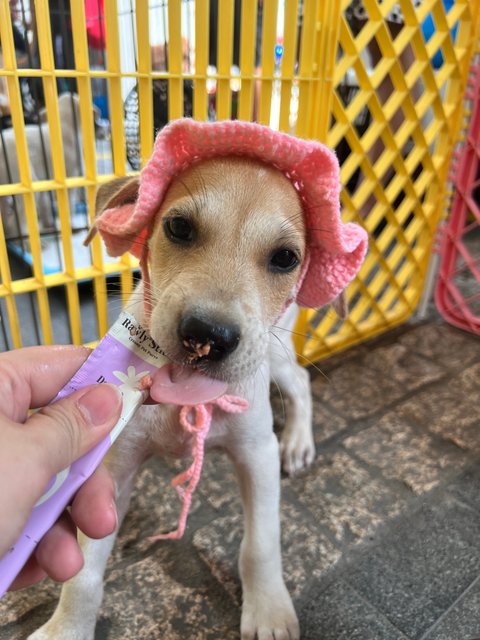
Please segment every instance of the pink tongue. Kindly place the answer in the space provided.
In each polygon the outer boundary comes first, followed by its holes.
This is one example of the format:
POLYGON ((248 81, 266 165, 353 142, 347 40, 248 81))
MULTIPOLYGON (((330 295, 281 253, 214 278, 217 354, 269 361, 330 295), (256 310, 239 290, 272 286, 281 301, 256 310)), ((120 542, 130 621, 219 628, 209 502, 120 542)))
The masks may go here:
POLYGON ((224 394, 228 385, 224 382, 210 378, 199 372, 189 367, 183 367, 171 363, 160 368, 152 377, 152 385, 150 389, 150 395, 156 402, 177 404, 180 405, 192 405, 206 403, 215 399, 224 394))

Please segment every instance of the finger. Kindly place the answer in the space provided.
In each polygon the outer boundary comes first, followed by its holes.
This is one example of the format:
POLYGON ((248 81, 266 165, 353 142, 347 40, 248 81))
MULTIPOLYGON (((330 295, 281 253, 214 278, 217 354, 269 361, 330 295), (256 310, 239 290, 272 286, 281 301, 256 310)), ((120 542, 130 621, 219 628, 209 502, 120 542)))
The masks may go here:
POLYGON ((0 413, 17 422, 24 422, 28 414, 28 409, 44 406, 54 398, 56 394, 71 378, 92 351, 83 347, 69 346, 46 346, 21 349, 0 354, 0 413))
POLYGON ((90 386, 46 407, 29 418, 25 424, 28 429, 28 438, 36 444, 38 463, 49 479, 93 448, 99 441, 104 438, 118 421, 121 412, 122 398, 121 394, 115 386, 107 384, 90 386))
POLYGON ((14 581, 10 586, 9 590, 13 591, 33 585, 39 582, 45 578, 47 574, 39 565, 34 555, 32 555, 14 581))
POLYGON ((76 537, 76 528, 69 514, 66 511, 42 539, 22 570, 12 584, 9 590, 17 590, 35 584, 48 576, 57 581, 64 582, 78 573, 83 566, 83 556, 76 537))
POLYGON ((10 547, 18 536, 28 518, 30 512, 47 487, 52 478, 62 470, 67 468, 104 438, 118 421, 120 415, 122 402, 120 393, 116 387, 103 384, 85 388, 31 416, 24 425, 18 425, 3 417, 0 432, 0 466, 8 491, 0 492, 0 513, 9 514, 8 526, 0 527, 0 556, 10 547))
POLYGON ((35 553, 35 557, 40 568, 55 581, 63 582, 69 579, 75 575, 82 569, 84 561, 82 552, 77 540, 77 530, 68 512, 66 511, 42 539, 37 546, 35 553))
POLYGON ((117 515, 115 503, 115 491, 113 479, 105 466, 101 465, 77 493, 71 506, 71 516, 77 527, 90 538, 99 539, 111 534, 117 527, 117 515))
POLYGON ((10 590, 20 589, 37 583, 48 575, 57 580, 62 581, 71 577, 72 572, 79 567, 75 531, 75 526, 79 528, 89 537, 96 539, 107 536, 113 532, 118 524, 114 499, 115 492, 113 480, 105 465, 101 465, 88 481, 81 488, 75 497, 72 505, 70 517, 66 515, 45 535, 35 553, 30 558, 11 586, 10 590), (53 548, 53 555, 57 554, 58 543, 64 548, 59 553, 67 556, 65 565, 60 565, 65 560, 60 560, 58 567, 56 558, 49 558, 53 548), (73 536, 75 544, 68 537, 69 532, 73 536), (37 553, 41 562, 37 561, 37 553), (66 517, 69 522, 65 522, 66 517))

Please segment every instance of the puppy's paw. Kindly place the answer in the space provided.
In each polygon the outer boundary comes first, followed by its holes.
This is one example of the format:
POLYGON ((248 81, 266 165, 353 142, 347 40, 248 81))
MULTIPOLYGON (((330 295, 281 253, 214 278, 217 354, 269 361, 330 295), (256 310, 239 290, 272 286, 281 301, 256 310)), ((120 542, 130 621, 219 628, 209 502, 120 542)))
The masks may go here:
POLYGON ((282 593, 274 595, 268 598, 263 594, 257 598, 246 598, 242 607, 241 630, 241 640, 299 640, 300 634, 298 620, 289 595, 286 591, 282 593))
POLYGON ((47 634, 49 633, 44 630, 44 627, 38 629, 30 635, 28 636, 27 640, 50 640, 54 637, 52 636, 47 634))
POLYGON ((53 625, 48 622, 47 623, 29 636, 28 636, 27 640, 94 640, 94 632, 83 629, 73 629, 67 626, 60 628, 56 625, 53 625))
POLYGON ((292 475, 309 467, 313 461, 315 454, 315 447, 311 432, 306 434, 305 429, 290 429, 287 427, 283 432, 280 439, 280 451, 282 467, 283 471, 289 475, 292 475))

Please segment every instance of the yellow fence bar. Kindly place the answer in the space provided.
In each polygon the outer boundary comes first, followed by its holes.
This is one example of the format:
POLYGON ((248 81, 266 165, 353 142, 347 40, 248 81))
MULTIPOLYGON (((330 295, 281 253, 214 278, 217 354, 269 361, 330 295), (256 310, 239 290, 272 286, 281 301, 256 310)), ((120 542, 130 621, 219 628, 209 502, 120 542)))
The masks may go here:
POLYGON ((207 84, 206 77, 208 62, 208 48, 210 36, 209 29, 209 4, 208 0, 197 0, 195 6, 195 77, 194 82, 193 115, 196 120, 206 121, 208 116, 207 109, 207 84))
MULTIPOLYGON (((32 184, 29 158, 23 119, 23 108, 20 90, 17 78, 13 75, 7 77, 8 94, 11 106, 12 125, 15 133, 17 154, 21 181, 23 186, 29 189, 32 184)), ((43 282, 43 273, 40 238, 34 197, 30 189, 24 196, 25 212, 33 264, 33 269, 35 277, 39 282, 43 282)), ((17 67, 16 62, 13 34, 10 19, 9 5, 8 0, 2 0, 1 4, 0 25, 2 40, 4 63, 5 68, 15 72, 17 67)), ((48 297, 45 289, 39 289, 37 293, 37 299, 39 310, 39 314, 44 341, 48 344, 52 342, 52 334, 48 306, 48 297)), ((19 327, 12 327, 13 338, 17 345, 21 343, 19 327)))
POLYGON ((336 45, 339 33, 341 12, 339 2, 320 2, 318 7, 317 26, 319 33, 317 37, 316 50, 314 61, 313 74, 318 80, 313 87, 311 118, 310 129, 310 137, 326 142, 328 129, 330 125, 331 104, 333 97, 334 70, 337 57, 336 52, 336 45))
MULTIPOLYGON (((68 69, 56 69, 47 74, 44 69, 32 68, 19 68, 15 70, 9 69, 2 69, 2 75, 6 76, 41 78, 47 75, 59 78, 77 78, 82 76, 87 76, 94 79, 106 79, 118 77, 116 72, 109 70, 103 70, 92 69, 88 74, 84 73, 80 73, 76 70, 68 69)), ((146 74, 142 74, 138 71, 125 71, 120 72, 123 78, 130 78, 147 77, 146 74)), ((168 78, 168 72, 164 71, 152 71, 151 74, 152 79, 159 78, 168 78)), ((184 74, 188 76, 193 74, 184 74)))
POLYGON ((257 0, 246 0, 242 1, 241 22, 240 66, 241 76, 241 85, 239 95, 239 104, 238 111, 239 119, 246 120, 251 120, 253 115, 255 89, 254 68, 255 64, 256 42, 257 8, 257 0))
POLYGON ((298 22, 298 0, 292 0, 285 3, 284 24, 284 52, 281 65, 280 117, 279 120, 279 130, 291 133, 291 126, 290 119, 292 96, 293 80, 295 68, 297 46, 298 22))
MULTIPOLYGON (((85 10, 84 3, 71 0, 72 20, 72 31, 75 59, 75 67, 82 73, 77 78, 77 84, 80 101, 80 112, 85 171, 85 177, 90 183, 86 187, 86 193, 90 224, 93 224, 95 209, 95 198, 98 181, 96 163, 95 136, 91 105, 93 101, 92 96, 91 81, 89 75, 90 68, 89 61, 85 10)), ((97 236, 93 241, 91 246, 92 264, 96 272, 93 279, 96 303, 97 324, 99 336, 104 335, 108 329, 108 312, 106 292, 106 280, 103 270, 103 254, 100 240, 97 236)), ((77 270, 75 274, 78 279, 77 270)))
POLYGON ((181 25, 181 0, 170 0, 168 3, 168 44, 169 92, 168 90, 169 118, 172 120, 183 116, 183 92, 182 69, 182 48, 181 25))
POLYGON ((312 82, 312 78, 314 62, 314 55, 315 37, 317 33, 317 0, 305 0, 301 39, 301 48, 299 66, 299 95, 298 120, 295 129, 295 134, 300 137, 308 137, 310 133, 309 129, 311 106, 312 82))
POLYGON ((150 24, 148 3, 144 2, 137 2, 136 7, 136 21, 139 77, 138 82, 139 113, 143 114, 140 120, 140 140, 141 160, 142 166, 146 163, 151 154, 153 145, 153 119, 152 96, 151 55, 149 43, 150 39, 149 36, 150 24))
POLYGON ((13 346, 17 348, 21 347, 22 343, 21 339, 19 318, 15 302, 15 297, 11 287, 12 283, 12 279, 2 224, 0 224, 0 272, 2 293, 2 297, 5 299, 9 325, 11 329, 13 346))
POLYGON ((276 40, 276 27, 278 7, 278 0, 264 0, 263 7, 262 42, 261 62, 262 74, 262 79, 258 120, 261 124, 270 125, 272 95, 274 68, 274 48, 276 40))
MULTIPOLYGON (((62 246, 65 270, 68 275, 72 276, 75 267, 73 258, 71 237, 70 210, 68 195, 65 185, 66 174, 64 159, 64 154, 56 81, 51 75, 46 75, 43 79, 43 85, 50 137, 53 173, 55 181, 62 186, 56 191, 60 224, 62 246)), ((35 10, 40 60, 43 69, 50 73, 54 68, 54 61, 49 16, 49 6, 47 0, 35 0, 35 10)), ((68 303, 71 310, 69 317, 72 340, 77 344, 82 342, 80 319, 80 311, 77 286, 75 282, 68 282, 66 288, 68 303)), ((45 312, 49 315, 47 306, 45 312)))
MULTIPOLYGON (((109 80, 109 101, 112 137, 113 168, 115 176, 124 176, 126 173, 125 140, 123 120, 123 102, 121 86, 121 80, 122 74, 120 62, 120 51, 117 0, 105 0, 105 27, 106 33, 107 67, 112 74, 109 80)), ((121 274, 122 296, 125 304, 128 299, 128 292, 131 291, 133 279, 130 273, 123 270, 121 274)), ((126 264, 130 264, 130 257, 124 256, 121 261, 126 264)))
POLYGON ((218 0, 218 22, 217 55, 218 76, 217 87, 217 100, 216 104, 217 116, 219 120, 231 118, 230 68, 232 63, 233 45, 234 9, 234 3, 218 0))
POLYGON ((113 163, 113 167, 115 175, 121 176, 125 175, 125 141, 123 121, 123 104, 121 84, 120 45, 119 40, 118 17, 117 3, 116 0, 105 0, 104 4, 105 12, 105 29, 108 71, 112 74, 109 79, 109 103, 111 122, 113 163))

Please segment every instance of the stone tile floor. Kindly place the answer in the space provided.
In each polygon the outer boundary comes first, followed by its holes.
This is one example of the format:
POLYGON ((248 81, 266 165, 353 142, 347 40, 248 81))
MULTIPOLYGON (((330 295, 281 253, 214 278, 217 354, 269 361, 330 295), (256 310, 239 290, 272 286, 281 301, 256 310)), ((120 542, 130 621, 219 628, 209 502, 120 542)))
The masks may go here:
MULTIPOLYGON (((312 370, 317 457, 310 471, 295 478, 283 477, 282 514, 285 576, 299 615, 303 640, 469 640, 480 636, 480 339, 435 320, 401 327, 380 338, 321 363, 322 372, 312 370)), ((187 535, 181 542, 146 543, 147 536, 175 520, 179 506, 167 484, 175 472, 171 465, 152 460, 141 473, 128 515, 108 567, 104 602, 97 627, 95 640, 238 640, 240 592, 236 560, 242 525, 240 502, 229 462, 219 454, 209 455, 190 518, 187 535)), ((7 595, 0 603, 0 640, 21 640, 51 615, 60 587, 47 582, 27 590, 7 595)))

